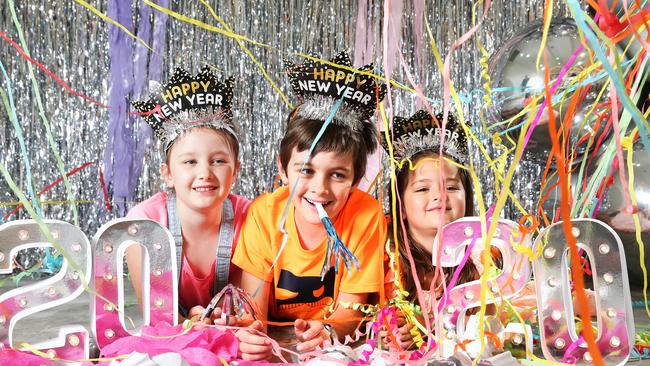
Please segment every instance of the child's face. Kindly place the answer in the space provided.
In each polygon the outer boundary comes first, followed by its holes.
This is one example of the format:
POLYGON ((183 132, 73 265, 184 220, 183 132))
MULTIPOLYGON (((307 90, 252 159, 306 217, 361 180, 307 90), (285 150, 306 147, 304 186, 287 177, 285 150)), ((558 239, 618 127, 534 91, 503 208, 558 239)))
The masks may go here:
POLYGON ((198 211, 220 207, 229 194, 234 180, 239 169, 239 163, 230 148, 225 138, 217 131, 207 128, 197 128, 188 132, 174 143, 169 154, 168 163, 161 166, 161 173, 168 187, 174 189, 179 203, 184 205, 191 209, 198 211))
POLYGON ((403 203, 403 213, 406 219, 410 231, 420 237, 430 237, 436 234, 439 227, 465 216, 466 193, 461 180, 458 167, 446 161, 430 157, 426 157, 416 162, 416 169, 409 172, 408 182, 402 197, 403 203), (443 189, 446 190, 446 202, 443 206, 442 195, 443 189), (444 170, 445 183, 441 186, 440 177, 444 170))
POLYGON ((308 154, 308 150, 299 152, 294 148, 285 172, 280 165, 281 175, 284 183, 292 190, 297 181, 297 186, 292 201, 295 208, 296 223, 304 222, 314 225, 322 225, 313 202, 318 202, 322 204, 329 217, 334 220, 345 204, 353 187, 354 170, 352 154, 343 154, 325 151, 314 154, 303 169, 303 164, 308 154))

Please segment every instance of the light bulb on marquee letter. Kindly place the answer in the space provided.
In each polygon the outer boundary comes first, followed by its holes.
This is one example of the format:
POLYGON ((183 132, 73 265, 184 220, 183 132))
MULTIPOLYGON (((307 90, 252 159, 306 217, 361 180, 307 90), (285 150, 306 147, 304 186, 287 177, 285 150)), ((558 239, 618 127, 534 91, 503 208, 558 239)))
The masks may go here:
MULTIPOLYGON (((515 251, 513 243, 527 249, 531 247, 530 237, 519 232, 517 223, 505 219, 500 219, 490 245, 499 249, 502 259, 502 268, 497 276, 489 278, 487 282, 488 286, 487 290, 492 292, 497 302, 502 298, 509 298, 513 296, 525 287, 531 272, 530 262, 524 254, 515 251)), ((441 265, 445 267, 454 267, 460 264, 467 248, 471 243, 474 237, 477 236, 474 246, 482 250, 485 241, 481 236, 481 219, 477 217, 465 217, 443 226, 443 242, 439 244, 439 235, 434 242, 433 256, 438 252, 438 245, 442 245, 441 265)), ((447 335, 446 339, 455 339, 462 340, 460 336, 465 333, 465 315, 467 310, 480 305, 481 281, 476 280, 464 283, 457 283, 451 290, 440 311, 440 315, 447 335)), ((443 347, 443 356, 446 350, 452 353, 455 345, 451 347, 443 347)), ((486 303, 494 303, 493 299, 489 296, 486 303)), ((432 258, 435 266, 436 259, 432 258)))
MULTIPOLYGON (((597 344, 606 365, 622 365, 626 363, 634 343, 635 332, 625 257, 621 240, 613 230, 601 221, 590 219, 572 219, 572 234, 576 239, 578 248, 584 250, 589 257, 594 280, 597 320, 597 344)), ((569 270, 567 265, 568 247, 562 223, 558 222, 544 229, 535 240, 535 252, 541 249, 542 255, 533 262, 536 281, 538 309, 542 349, 546 359, 559 362, 563 360, 580 365, 590 365, 594 359, 587 351, 586 343, 582 342, 575 347, 568 347, 578 341, 574 319, 575 313, 573 306, 569 270)))
MULTIPOLYGON (((84 233, 78 228, 68 223, 56 220, 42 220, 52 237, 65 252, 62 267, 56 275, 41 281, 14 289, 0 294, 0 346, 11 347, 13 342, 13 330, 18 321, 40 311, 56 307, 61 308, 82 294, 90 279, 91 267, 91 254, 89 241, 84 233), (68 258, 75 262, 69 264, 68 258)), ((53 247, 35 220, 16 220, 0 226, 0 274, 10 274, 13 270, 13 260, 18 251, 24 249, 53 247)), ((62 359, 85 359, 89 357, 89 331, 82 325, 68 325, 61 328, 57 338, 32 344, 36 348, 62 359)))
POLYGON ((143 247, 142 275, 144 283, 142 287, 142 301, 144 305, 144 312, 143 316, 145 325, 155 324, 162 321, 171 324, 177 324, 178 310, 177 267, 174 241, 170 231, 152 220, 128 219, 118 219, 110 222, 101 227, 93 238, 94 254, 94 285, 97 292, 102 298, 95 296, 94 303, 93 330, 100 348, 132 333, 126 330, 124 318, 124 254, 129 246, 138 245, 143 247))

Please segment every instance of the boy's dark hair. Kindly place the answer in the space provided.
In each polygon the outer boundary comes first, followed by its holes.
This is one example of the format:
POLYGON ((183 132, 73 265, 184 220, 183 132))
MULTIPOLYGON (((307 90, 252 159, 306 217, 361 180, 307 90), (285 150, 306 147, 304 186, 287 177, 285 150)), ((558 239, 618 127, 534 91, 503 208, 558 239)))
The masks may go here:
MULTIPOLYGON (((400 266, 402 273, 404 290, 409 293, 408 300, 412 301, 416 299, 417 293, 415 279, 412 275, 406 247, 406 243, 401 226, 396 228, 389 226, 389 237, 392 241, 394 237, 392 230, 396 230, 398 246, 400 266)), ((407 227, 406 231, 411 253, 421 283, 424 279, 424 276, 432 273, 436 270, 432 262, 432 255, 426 251, 417 243, 409 232, 407 227)), ((465 190, 465 216, 472 216, 474 211, 473 194, 470 174, 464 169, 459 169, 460 180, 465 190)), ((459 284, 478 279, 480 275, 476 267, 471 260, 466 262, 456 283, 459 284)), ((403 197, 408 183, 409 173, 410 168, 407 162, 397 174, 397 189, 400 197, 403 197)), ((419 152, 410 158, 413 165, 423 158, 432 156, 438 157, 439 153, 431 150, 419 152)), ((447 268, 443 268, 443 273, 447 282, 451 279, 456 267, 451 267, 447 268)), ((402 215, 401 209, 397 209, 396 216, 398 225, 404 220, 404 224, 408 225, 405 218, 402 215)))
MULTIPOLYGON (((378 144, 377 131, 370 122, 359 123, 361 131, 353 131, 348 127, 338 124, 330 124, 318 141, 311 156, 321 152, 335 152, 341 154, 352 153, 354 176, 353 184, 357 184, 365 174, 367 159, 368 155, 375 151, 378 144)), ((287 129, 281 142, 279 156, 282 169, 286 172, 294 147, 299 151, 304 151, 309 149, 324 124, 323 120, 308 119, 300 117, 295 117, 295 109, 287 118, 287 129)))

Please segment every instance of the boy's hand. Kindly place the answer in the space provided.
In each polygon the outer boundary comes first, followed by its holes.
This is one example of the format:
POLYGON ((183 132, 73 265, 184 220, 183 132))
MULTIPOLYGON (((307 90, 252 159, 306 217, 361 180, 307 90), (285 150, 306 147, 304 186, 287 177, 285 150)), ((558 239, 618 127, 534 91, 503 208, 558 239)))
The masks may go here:
POLYGON ((323 323, 317 320, 309 320, 297 319, 294 324, 295 333, 298 340, 298 344, 296 348, 297 352, 307 352, 312 350, 319 346, 327 346, 331 345, 330 336, 329 332, 324 327, 323 323))
POLYGON ((258 334, 250 329, 253 329, 262 332, 264 327, 262 321, 256 320, 250 325, 249 329, 241 329, 236 332, 235 335, 239 341, 238 358, 249 361, 255 361, 267 359, 272 353, 272 347, 270 341, 264 336, 258 334))

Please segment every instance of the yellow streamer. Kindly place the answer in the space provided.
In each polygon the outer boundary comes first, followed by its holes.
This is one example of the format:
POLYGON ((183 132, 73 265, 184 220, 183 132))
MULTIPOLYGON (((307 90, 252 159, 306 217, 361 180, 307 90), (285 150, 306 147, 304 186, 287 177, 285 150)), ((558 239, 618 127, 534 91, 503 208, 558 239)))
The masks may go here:
POLYGON ((541 43, 538 52, 536 60, 536 67, 539 72, 541 57, 545 48, 548 36, 548 33, 553 13, 553 0, 547 0, 545 5, 543 15, 544 13, 544 26, 543 30, 541 43))
POLYGON ((19 344, 22 348, 26 349, 32 353, 43 358, 56 361, 62 361, 68 363, 93 362, 108 362, 110 361, 126 359, 130 355, 126 354, 108 358, 96 358, 76 360, 70 360, 54 357, 47 353, 40 351, 30 344, 26 342, 23 342, 19 344))
MULTIPOLYGON (((491 86, 491 78, 489 72, 489 61, 490 55, 483 46, 481 42, 479 37, 476 37, 476 44, 481 56, 479 59, 479 64, 481 67, 481 75, 484 80, 483 86, 485 93, 483 97, 485 103, 484 107, 489 107, 492 103, 491 97, 492 93, 491 86)), ((472 12, 472 24, 476 24, 476 8, 481 2, 477 2, 473 7, 472 12)))
MULTIPOLYGON (((241 39, 236 39, 236 41, 242 49, 249 57, 262 73, 267 80, 280 96, 289 109, 293 109, 293 107, 284 93, 280 89, 273 80, 267 73, 263 66, 259 61, 251 52, 245 45, 241 39)), ((207 7, 209 11, 213 16, 227 31, 232 33, 232 29, 221 19, 210 5, 204 0, 200 1, 207 7)))
MULTIPOLYGON (((650 309, 648 303, 647 291, 648 283, 647 277, 648 277, 647 269, 645 265, 645 250, 643 241, 641 235, 642 231, 638 211, 634 211, 633 217, 635 228, 635 235, 637 243, 639 247, 639 259, 641 268, 643 273, 644 282, 643 293, 646 312, 650 318, 650 309)), ((637 201, 633 183, 634 183, 633 145, 634 137, 638 133, 638 129, 636 126, 629 135, 621 140, 622 147, 627 150, 627 164, 630 196, 633 207, 637 207, 637 201)))
MULTIPOLYGON (((42 200, 38 202, 43 205, 43 204, 48 205, 74 204, 85 203, 93 203, 97 201, 91 200, 42 200)), ((0 202, 0 207, 13 206, 23 205, 22 204, 22 202, 18 201, 10 201, 6 202, 0 202)))
POLYGON ((74 0, 78 3, 83 6, 102 19, 118 27, 130 36, 142 44, 148 49, 153 52, 155 52, 146 42, 131 32, 124 26, 101 12, 99 10, 83 0, 74 0))
MULTIPOLYGON (((242 35, 219 28, 205 23, 193 18, 185 16, 170 9, 166 8, 154 3, 150 0, 143 0, 145 4, 151 6, 157 10, 177 19, 194 25, 207 30, 215 32, 233 39, 250 43, 262 47, 280 52, 283 52, 276 47, 256 41, 242 35)), ((357 74, 369 76, 381 81, 388 83, 397 88, 415 93, 414 89, 407 87, 396 81, 368 71, 362 71, 346 65, 342 65, 334 63, 328 60, 323 59, 307 54, 299 52, 291 52, 291 54, 311 60, 320 62, 327 65, 334 66, 353 72, 357 74)))
MULTIPOLYGON (((460 110, 459 119, 464 130, 467 134, 474 142, 479 149, 486 160, 489 166, 494 166, 495 162, 491 158, 488 152, 465 122, 462 112, 462 105, 453 85, 450 85, 450 93, 459 112, 460 110)), ((438 66, 441 70, 443 66, 443 62, 437 49, 434 38, 429 25, 425 17, 425 24, 430 41, 430 45, 438 66)), ((527 213, 525 209, 521 205, 511 191, 508 188, 505 193, 510 197, 519 210, 523 213, 527 213)), ((503 178, 500 174, 496 174, 497 181, 503 185, 503 178)), ((521 116, 526 115, 522 111, 521 116)))
MULTIPOLYGON (((67 176, 65 167, 56 143, 52 134, 51 127, 46 114, 41 96, 40 88, 34 72, 34 68, 31 62, 27 64, 34 94, 40 117, 44 126, 48 143, 55 159, 56 165, 63 180, 63 184, 66 190, 68 199, 74 199, 71 186, 67 176)), ((10 13, 18 34, 22 48, 27 55, 29 55, 29 48, 25 39, 22 27, 17 17, 13 0, 8 0, 10 13)), ((78 225, 78 214, 76 206, 74 203, 71 207, 74 225, 78 225)))
POLYGON ((5 166, 0 165, 0 173, 4 176, 5 180, 10 188, 19 199, 21 203, 30 215, 31 219, 35 221, 48 242, 67 260, 69 266, 79 274, 84 290, 88 292, 110 304, 119 311, 121 311, 117 305, 110 301, 102 295, 98 293, 87 285, 86 276, 81 269, 78 264, 64 249, 53 236, 47 225, 43 221, 36 213, 31 203, 25 195, 16 184, 5 166))

